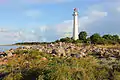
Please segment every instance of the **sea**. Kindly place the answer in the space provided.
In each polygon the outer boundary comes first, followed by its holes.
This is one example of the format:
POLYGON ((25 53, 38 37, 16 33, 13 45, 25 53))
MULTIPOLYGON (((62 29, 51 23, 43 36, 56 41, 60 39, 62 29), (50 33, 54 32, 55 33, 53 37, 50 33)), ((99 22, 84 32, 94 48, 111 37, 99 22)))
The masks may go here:
POLYGON ((8 46, 4 45, 6 46, 0 46, 0 52, 6 51, 10 49, 15 49, 21 46, 17 46, 13 45, 8 46))

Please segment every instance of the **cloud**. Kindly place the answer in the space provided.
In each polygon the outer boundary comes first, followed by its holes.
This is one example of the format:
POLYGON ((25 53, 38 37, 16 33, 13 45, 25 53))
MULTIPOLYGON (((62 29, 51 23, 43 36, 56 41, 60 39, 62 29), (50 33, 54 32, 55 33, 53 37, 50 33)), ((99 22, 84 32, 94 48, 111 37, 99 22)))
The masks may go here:
POLYGON ((11 44, 17 42, 21 41, 20 40, 19 36, 20 38, 20 36, 16 30, 16 32, 8 30, 6 31, 4 31, 0 32, 0 39, 1 37, 0 41, 1 43, 0 44, 11 44))
POLYGON ((88 25, 93 24, 93 23, 102 19, 107 16, 108 13, 106 12, 94 10, 90 12, 88 12, 88 15, 84 16, 83 16, 79 19, 80 23, 79 21, 80 24, 80 27, 85 29, 88 25))
MULTIPOLYGON (((79 18, 79 23, 80 27, 79 25, 80 30, 85 30, 85 28, 100 20, 104 18, 106 15, 107 17, 107 12, 100 11, 94 10, 90 12, 87 12, 89 13, 85 16, 83 16, 79 18)), ((56 33, 61 37, 65 37, 66 36, 71 37, 72 36, 73 24, 72 25, 73 21, 74 20, 66 20, 61 23, 57 25, 56 26, 56 30, 57 32, 56 33)))
POLYGON ((0 32, 7 32, 7 29, 1 28, 0 27, 0 32))
POLYGON ((25 11, 25 15, 32 18, 39 18, 41 16, 41 12, 38 10, 32 9, 34 10, 29 10, 25 11))
POLYGON ((96 11, 93 11, 89 14, 91 15, 99 17, 102 17, 107 16, 107 12, 100 11, 94 10, 96 11))
POLYGON ((40 32, 45 32, 50 28, 47 26, 40 26, 39 29, 40 27, 40 32))
MULTIPOLYGON (((33 34, 35 33, 28 31, 30 30, 26 31, 28 30, 24 28, 24 30, 19 30, 21 29, 15 30, 13 30, 15 29, 11 27, 11 29, 1 28, 0 31, 0 39, 1 37, 0 42, 3 42, 0 44, 9 44, 19 42, 23 42, 28 41, 26 42, 31 41, 40 41, 40 38, 38 40, 38 35, 33 34)), ((40 33, 39 35, 40 37, 40 33)))
POLYGON ((36 42, 40 41, 43 42, 41 41, 46 41, 46 36, 45 32, 46 34, 48 30, 49 32, 48 28, 49 30, 49 26, 40 26, 39 24, 37 25, 29 26, 25 28, 23 29, 25 30, 22 30, 20 35, 18 36, 20 36, 19 39, 23 41, 38 41, 36 42), (28 30, 28 28, 29 28, 29 29, 28 30))
POLYGON ((72 30, 72 20, 65 20, 65 21, 59 24, 58 24, 55 26, 57 35, 61 37, 65 37, 63 36, 71 32, 72 30))
POLYGON ((22 0, 23 3, 32 4, 36 4, 49 3, 57 3, 70 2, 75 0, 22 0))
POLYGON ((120 7, 117 7, 117 9, 116 9, 119 13, 120 11, 120 7))
POLYGON ((43 25, 45 26, 36 26, 31 30, 31 34, 29 31, 29 34, 33 35, 34 39, 37 39, 35 40, 40 41, 45 42, 46 40, 46 35, 48 30, 49 32, 49 26, 43 25))

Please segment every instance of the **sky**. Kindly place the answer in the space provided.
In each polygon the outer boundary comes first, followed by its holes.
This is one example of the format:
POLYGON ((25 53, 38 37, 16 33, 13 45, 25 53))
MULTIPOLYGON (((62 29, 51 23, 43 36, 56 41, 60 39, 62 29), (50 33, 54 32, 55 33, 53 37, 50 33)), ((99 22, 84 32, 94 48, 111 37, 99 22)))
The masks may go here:
POLYGON ((19 42, 33 42, 38 41, 36 42, 49 41, 54 41, 61 38, 66 37, 70 37, 72 36, 73 22, 73 16, 72 16, 74 7, 75 8, 77 8, 79 12, 79 32, 84 31, 85 31, 88 33, 88 37, 89 36, 95 33, 99 33, 100 35, 109 34, 116 34, 120 35, 120 0, 0 0, 0 44, 11 44, 19 42))

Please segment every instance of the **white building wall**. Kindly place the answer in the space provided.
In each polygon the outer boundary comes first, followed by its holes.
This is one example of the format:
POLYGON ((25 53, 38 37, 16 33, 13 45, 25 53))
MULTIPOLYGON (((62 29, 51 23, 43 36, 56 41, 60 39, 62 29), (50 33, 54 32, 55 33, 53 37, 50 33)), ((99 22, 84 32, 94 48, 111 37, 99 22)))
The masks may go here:
POLYGON ((78 13, 76 9, 73 14, 73 39, 76 40, 78 39, 78 28, 79 24, 78 17, 78 13))

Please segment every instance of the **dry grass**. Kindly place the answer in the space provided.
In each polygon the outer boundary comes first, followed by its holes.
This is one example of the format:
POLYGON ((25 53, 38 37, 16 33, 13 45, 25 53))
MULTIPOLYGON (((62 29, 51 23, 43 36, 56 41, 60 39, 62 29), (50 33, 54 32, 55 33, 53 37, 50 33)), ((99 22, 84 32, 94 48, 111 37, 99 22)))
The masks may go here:
POLYGON ((96 47, 105 48, 111 48, 116 49, 120 49, 120 45, 119 44, 117 45, 96 45, 96 47))
MULTIPOLYGON (((7 65, 4 69, 4 71, 8 71, 10 73, 4 77, 4 80, 33 80, 34 77, 34 80, 101 80, 105 79, 106 80, 110 80, 108 79, 114 76, 114 75, 111 76, 109 72, 110 71, 112 70, 107 67, 108 66, 103 66, 99 64, 99 60, 98 60, 93 57, 88 56, 88 57, 77 59, 79 58, 74 58, 56 57, 52 57, 49 55, 44 54, 46 53, 42 53, 32 50, 34 51, 29 51, 30 54, 22 55, 22 53, 18 54, 19 55, 9 60, 7 65), (37 57, 38 56, 40 57, 37 57)), ((116 71, 118 72, 115 73, 120 74, 120 72, 116 71)), ((22 50, 21 52, 23 52, 22 50)), ((112 78, 111 80, 113 80, 112 78)))

